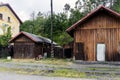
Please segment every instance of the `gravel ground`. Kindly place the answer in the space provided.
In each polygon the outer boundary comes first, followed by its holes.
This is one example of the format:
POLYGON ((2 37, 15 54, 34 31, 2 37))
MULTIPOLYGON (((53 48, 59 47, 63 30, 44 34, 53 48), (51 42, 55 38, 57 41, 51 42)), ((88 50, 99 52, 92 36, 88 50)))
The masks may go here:
MULTIPOLYGON (((68 66, 68 65, 63 66, 55 65, 46 64, 30 63, 24 63, 8 62, 0 62, 0 67, 10 68, 21 69, 28 69, 35 70, 33 69, 44 70, 52 70, 65 68, 70 69, 75 69, 81 71, 79 72, 84 72, 88 75, 86 76, 97 76, 99 78, 101 78, 96 80, 120 80, 120 62, 114 63, 93 63, 83 62, 85 63, 81 62, 77 63, 77 64, 75 63, 68 66), (110 78, 108 79, 102 79, 105 77, 110 78), (119 79, 114 79, 114 78, 118 78, 119 79)), ((58 78, 60 79, 52 77, 50 79, 46 79, 46 77, 42 77, 44 79, 40 79, 41 77, 41 76, 25 75, 29 77, 25 78, 25 80, 32 80, 29 76, 33 76, 33 77, 35 76, 35 78, 39 78, 39 79, 40 80, 82 80, 80 79, 70 79, 58 78)), ((15 79, 11 79, 15 77, 13 77, 8 76, 8 78, 10 77, 10 79, 2 79, 0 78, 0 80, 24 80, 22 79, 17 78, 15 79)), ((6 73, 2 75, 0 71, 0 77, 4 75, 6 74, 6 75, 9 73, 6 73)), ((19 76, 17 75, 19 74, 10 74, 12 75, 19 76)), ((18 75, 21 76, 25 77, 24 76, 24 75, 18 75)), ((38 80, 38 79, 33 79, 34 80, 38 80)), ((5 78, 7 78, 6 76, 5 78)), ((89 78, 88 80, 90 80, 89 78)))
POLYGON ((25 75, 13 73, 5 72, 0 72, 0 80, 96 80, 94 79, 87 79, 73 78, 69 78, 55 77, 49 77, 43 76, 29 75, 25 75))

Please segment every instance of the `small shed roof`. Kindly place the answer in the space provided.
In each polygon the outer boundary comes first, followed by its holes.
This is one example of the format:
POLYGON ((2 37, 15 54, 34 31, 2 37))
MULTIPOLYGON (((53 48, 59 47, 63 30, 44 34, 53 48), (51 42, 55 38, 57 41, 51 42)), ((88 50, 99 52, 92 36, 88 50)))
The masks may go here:
POLYGON ((103 6, 101 6, 96 9, 87 14, 87 15, 77 22, 67 29, 66 31, 73 37, 73 33, 75 28, 85 21, 92 16, 100 11, 107 11, 108 13, 117 17, 120 18, 120 14, 110 9, 103 6))
MULTIPOLYGON (((32 34, 27 32, 22 31, 8 42, 11 42, 9 43, 15 42, 13 41, 21 35, 24 35, 30 39, 34 42, 39 43, 46 42, 44 43, 49 43, 50 45, 51 41, 51 40, 45 37, 34 35, 36 34, 32 34)), ((57 45, 57 43, 53 42, 54 45, 57 45)))
POLYGON ((20 23, 21 25, 22 23, 21 19, 20 19, 12 8, 9 4, 6 4, 2 3, 1 5, 0 3, 0 7, 7 6, 15 16, 18 20, 20 23))

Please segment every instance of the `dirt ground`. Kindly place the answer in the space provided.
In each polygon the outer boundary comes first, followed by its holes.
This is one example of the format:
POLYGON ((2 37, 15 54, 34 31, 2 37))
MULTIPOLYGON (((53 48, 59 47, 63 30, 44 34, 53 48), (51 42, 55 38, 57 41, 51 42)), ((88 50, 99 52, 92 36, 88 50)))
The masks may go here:
POLYGON ((96 80, 94 79, 86 79, 74 78, 70 78, 56 77, 50 77, 42 76, 30 75, 26 75, 13 73, 5 72, 0 72, 0 80, 96 80))
MULTIPOLYGON (((53 70, 53 71, 57 69, 72 69, 82 72, 84 72, 89 78, 88 80, 90 80, 90 78, 91 76, 91 79, 100 80, 120 80, 120 63, 118 62, 98 62, 100 63, 96 62, 73 62, 69 64, 65 63, 66 64, 55 64, 43 63, 39 62, 41 63, 27 62, 20 62, 16 61, 18 62, 14 61, 16 62, 12 61, 0 61, 0 68, 5 68, 14 69, 18 70, 16 69, 21 69, 25 70, 23 69, 30 71, 30 72, 34 70, 49 70, 47 71, 53 70)), ((19 75, 17 74, 12 74, 15 75, 19 75)), ((8 74, 6 73, 5 73, 6 75, 8 74)), ((73 77, 72 80, 74 80, 73 77)), ((77 80, 76 77, 75 80, 77 80)), ((32 74, 31 76, 33 76, 32 74)), ((36 76, 38 76, 37 74, 36 76)), ((39 76, 41 76, 40 74, 39 76)), ((27 80, 29 80, 28 78, 27 80)), ((65 80, 67 80, 66 78, 65 80)), ((79 78, 78 80, 80 80, 79 78)))

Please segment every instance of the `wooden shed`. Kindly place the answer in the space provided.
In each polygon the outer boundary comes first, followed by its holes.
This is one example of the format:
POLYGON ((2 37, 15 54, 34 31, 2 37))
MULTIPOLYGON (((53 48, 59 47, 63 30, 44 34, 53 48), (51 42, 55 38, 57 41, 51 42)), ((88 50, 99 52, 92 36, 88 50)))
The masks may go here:
MULTIPOLYGON (((51 40, 47 38, 40 36, 35 35, 27 32, 22 32, 24 31, 21 32, 16 36, 9 41, 9 42, 14 44, 14 47, 13 48, 14 52, 13 57, 16 58, 35 58, 39 55, 42 55, 43 56, 45 51, 46 53, 47 51, 47 56, 50 57, 50 53, 49 55, 50 51, 50 48, 51 40)), ((52 43, 55 44, 57 43, 52 43)))
POLYGON ((87 15, 77 22, 70 27, 66 30, 74 39, 74 51, 73 49, 74 55, 76 60, 95 61, 120 61, 120 14, 110 9, 103 6, 101 6, 96 9, 87 14, 87 15))

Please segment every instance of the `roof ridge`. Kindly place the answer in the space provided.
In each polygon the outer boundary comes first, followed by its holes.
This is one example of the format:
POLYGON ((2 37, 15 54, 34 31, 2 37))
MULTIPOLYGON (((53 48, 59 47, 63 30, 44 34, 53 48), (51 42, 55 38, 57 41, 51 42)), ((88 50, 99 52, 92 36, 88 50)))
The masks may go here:
POLYGON ((21 25, 22 23, 22 21, 21 20, 12 8, 9 4, 10 3, 2 3, 4 4, 0 4, 0 7, 5 6, 7 6, 15 16, 18 20, 20 23, 21 25))
MULTIPOLYGON (((51 43, 51 39, 44 37, 40 35, 36 35, 28 32, 23 31, 22 30, 19 34, 9 41, 10 42, 14 40, 15 38, 21 34, 23 34, 32 40, 32 41, 37 42, 45 42, 50 44, 51 43)), ((53 40, 53 44, 55 44, 56 46, 57 42, 56 44, 53 40)))
POLYGON ((120 17, 120 14, 110 9, 105 7, 105 6, 102 5, 98 7, 90 12, 85 16, 79 20, 74 24, 66 30, 69 34, 71 30, 72 30, 78 25, 84 21, 95 13, 98 12, 98 11, 103 9, 109 11, 111 13, 113 14, 111 15, 114 15, 118 17, 120 17))

